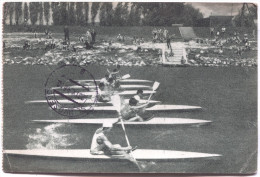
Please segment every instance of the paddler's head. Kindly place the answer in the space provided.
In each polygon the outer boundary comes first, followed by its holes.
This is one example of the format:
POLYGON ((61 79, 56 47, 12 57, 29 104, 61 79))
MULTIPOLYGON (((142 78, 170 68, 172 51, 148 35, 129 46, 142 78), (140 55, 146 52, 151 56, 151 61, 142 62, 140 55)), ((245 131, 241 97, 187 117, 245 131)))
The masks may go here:
POLYGON ((137 91, 137 95, 142 96, 143 94, 143 90, 142 89, 138 89, 137 91))
POLYGON ((132 106, 136 106, 138 102, 138 100, 137 100, 133 97, 129 99, 129 105, 132 106))
POLYGON ((108 81, 109 78, 109 74, 106 74, 105 77, 108 81))
POLYGON ((104 83, 99 83, 99 88, 100 90, 104 90, 105 86, 104 83))
POLYGON ((113 126, 114 125, 110 122, 104 122, 102 126, 102 130, 107 132, 111 130, 113 126))

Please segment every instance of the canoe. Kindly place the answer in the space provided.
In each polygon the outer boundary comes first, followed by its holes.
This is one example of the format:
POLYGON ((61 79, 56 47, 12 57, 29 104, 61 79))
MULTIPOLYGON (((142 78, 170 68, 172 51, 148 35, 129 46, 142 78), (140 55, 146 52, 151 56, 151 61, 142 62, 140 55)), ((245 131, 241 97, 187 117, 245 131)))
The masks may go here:
MULTIPOLYGON (((97 92, 76 92, 74 93, 62 93, 66 96, 75 96, 79 97, 86 96, 92 96, 97 94, 97 92)), ((127 90, 129 91, 116 92, 114 93, 118 93, 121 96, 127 96, 136 95, 137 91, 138 90, 127 90)), ((156 91, 149 91, 145 90, 144 92, 143 90, 143 95, 150 95, 152 93, 156 93, 156 91)), ((47 94, 47 96, 54 96, 54 94, 47 94)), ((55 97, 60 96, 59 94, 55 94, 55 97)))
MULTIPOLYGON (((179 118, 170 118, 154 117, 154 118, 147 121, 141 122, 130 122, 124 121, 124 124, 127 125, 183 125, 202 124, 206 124, 211 122, 211 121, 195 119, 179 118)), ((33 122, 46 123, 59 123, 78 124, 102 124, 105 122, 109 122, 113 123, 117 121, 119 119, 117 118, 105 118, 91 119, 85 118, 87 119, 70 119, 50 120, 33 120, 33 122)), ((118 122, 117 124, 119 125, 122 123, 118 122)))
MULTIPOLYGON (((132 79, 125 79, 123 80, 118 81, 121 83, 151 83, 154 81, 146 80, 132 79)), ((92 80, 77 80, 75 81, 82 82, 95 82, 92 80)), ((100 82, 100 79, 94 81, 99 82, 100 82)))
MULTIPOLYGON (((197 106, 179 105, 156 105, 148 108, 146 108, 146 111, 182 111, 197 110, 202 109, 201 107, 197 106)), ((90 110, 97 111, 117 111, 116 107, 112 106, 95 106, 90 110)), ((81 111, 85 111, 89 110, 90 107, 79 107, 75 108, 59 108, 57 109, 64 110, 81 111)))
MULTIPOLYGON (((120 85, 121 89, 125 90, 142 89, 151 89, 151 86, 141 85, 121 85, 121 87, 120 85)), ((66 89, 87 89, 85 88, 90 89, 95 89, 98 87, 94 85, 83 85, 84 87, 78 85, 74 85, 72 86, 66 86, 66 89)), ((65 88, 59 87, 52 87, 52 89, 63 89, 65 88)))
MULTIPOLYGON (((31 156, 48 157, 62 158, 79 159, 114 159, 117 157, 123 157, 120 155, 109 156, 105 155, 94 155, 90 154, 90 150, 88 149, 63 149, 57 150, 37 149, 33 149, 31 150, 3 150, 3 153, 10 155, 10 154, 15 155, 31 156)), ((201 153, 197 152, 180 151, 168 150, 163 150, 143 149, 137 149, 132 153, 136 160, 170 160, 185 159, 189 159, 210 158, 219 157, 222 155, 218 154, 201 153)))
MULTIPOLYGON (((88 99, 86 100, 82 99, 84 100, 78 99, 72 99, 75 101, 81 104, 93 104, 93 100, 88 99)), ((47 100, 34 100, 32 101, 27 101, 24 103, 29 104, 36 104, 45 103, 43 104, 47 103, 47 100)), ((69 100, 61 99, 63 100, 55 100, 59 103, 64 104, 73 104, 73 102, 69 100)), ((105 104, 112 105, 112 102, 95 102, 95 104, 99 105, 101 104, 105 104)), ((152 104, 157 104, 161 102, 162 101, 150 100, 149 103, 152 104)), ((140 100, 141 105, 142 104, 146 103, 147 100, 140 100)), ((125 99, 125 102, 129 102, 129 99, 125 99)))

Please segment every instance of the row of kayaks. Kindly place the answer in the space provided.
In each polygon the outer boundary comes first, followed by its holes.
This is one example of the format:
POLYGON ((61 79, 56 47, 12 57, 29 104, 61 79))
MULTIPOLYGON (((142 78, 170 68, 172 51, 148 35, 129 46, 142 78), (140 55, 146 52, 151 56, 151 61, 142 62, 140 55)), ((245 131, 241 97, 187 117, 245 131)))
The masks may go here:
MULTIPOLYGON (((92 155, 89 149, 60 149, 56 150, 36 149, 31 150, 6 150, 2 151, 6 154, 11 155, 35 156, 42 157, 68 158, 73 159, 118 159, 119 155, 115 155, 111 156, 107 155, 92 155)), ((182 151, 166 150, 144 149, 138 149, 134 151, 133 150, 132 154, 136 160, 167 160, 190 159, 197 159, 206 158, 215 159, 221 156, 220 154, 214 154, 195 152, 182 151)), ((194 125, 207 124, 211 122, 207 120, 192 119, 186 118, 162 117, 154 117, 143 122, 129 122, 125 121, 124 124, 127 126, 134 125, 132 126, 143 125, 194 125)), ((100 125, 107 122, 115 123, 115 126, 120 125, 117 118, 83 118, 81 119, 70 119, 48 120, 32 120, 33 122, 44 123, 86 124, 94 125, 95 124, 100 125)), ((150 102, 150 106, 145 111, 156 111, 154 112, 163 111, 181 111, 198 110, 203 109, 199 106, 177 105, 160 105, 160 101, 152 100, 150 102)), ((144 94, 148 95, 156 91, 151 91, 149 86, 141 85, 140 86, 134 85, 121 85, 124 90, 117 94, 124 96, 130 96, 136 94, 136 90, 127 90, 130 89, 138 89, 140 88, 145 89, 144 94)), ((115 112, 117 109, 113 106, 112 102, 103 103, 99 102, 96 102, 94 108, 95 112, 111 111, 115 112)), ((120 81, 122 84, 135 83, 152 83, 152 81, 146 80, 127 79, 120 81)), ((89 107, 85 106, 80 107, 72 108, 55 108, 58 109, 62 109, 76 111, 87 111, 89 107)), ((77 102, 84 105, 93 104, 93 101, 85 99, 73 99, 77 102)), ((47 100, 35 100, 26 102, 26 103, 35 104, 47 103, 47 100)), ((73 104, 71 100, 64 99, 55 100, 62 104, 73 104)), ((94 81, 92 80, 78 80, 78 82, 87 84, 94 81)), ((80 92, 87 96, 96 94, 96 92, 80 92)), ((82 87, 78 85, 76 86, 69 87, 75 89, 79 89, 82 87)), ((73 96, 73 94, 67 93, 63 93, 67 96, 73 96)), ((140 103, 145 103, 147 100, 141 100, 140 103)), ((61 88, 54 87, 54 89, 59 89, 61 88)), ((101 80, 97 80, 94 82, 98 82, 101 80)), ((54 96, 50 94, 46 96, 54 96)), ((56 94, 55 96, 60 96, 56 94)))

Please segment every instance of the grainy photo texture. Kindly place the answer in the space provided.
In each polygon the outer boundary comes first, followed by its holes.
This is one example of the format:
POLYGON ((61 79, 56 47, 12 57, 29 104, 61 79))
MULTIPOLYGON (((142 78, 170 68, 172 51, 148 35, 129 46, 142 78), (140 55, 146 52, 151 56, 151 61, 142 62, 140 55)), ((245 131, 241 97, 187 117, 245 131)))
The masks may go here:
POLYGON ((257 3, 234 3, 158 2, 37 2, 21 1, 2 3, 3 46, 3 170, 9 173, 160 173, 203 174, 254 174, 257 169, 257 37, 257 3))

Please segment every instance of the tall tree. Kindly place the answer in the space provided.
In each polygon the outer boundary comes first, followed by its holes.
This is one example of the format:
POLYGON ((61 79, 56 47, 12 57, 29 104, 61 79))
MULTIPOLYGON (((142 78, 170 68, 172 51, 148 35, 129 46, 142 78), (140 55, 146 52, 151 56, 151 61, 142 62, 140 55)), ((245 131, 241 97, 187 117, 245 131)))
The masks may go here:
POLYGON ((28 12, 29 14, 28 10, 28 6, 27 2, 25 2, 24 7, 24 22, 27 23, 29 16, 29 15, 28 12))
POLYGON ((76 2, 76 17, 77 21, 76 19, 77 25, 78 25, 82 26, 84 23, 83 8, 83 4, 84 6, 83 2, 76 2))
POLYGON ((10 3, 6 2, 4 4, 4 11, 3 16, 4 14, 3 19, 3 23, 5 26, 6 22, 6 19, 10 10, 9 8, 9 4, 10 3))
POLYGON ((100 20, 100 25, 105 26, 110 26, 112 25, 113 15, 113 7, 111 2, 103 2, 101 7, 100 10, 99 18, 100 20))
POLYGON ((139 26, 141 21, 141 8, 137 6, 137 3, 132 3, 130 11, 127 22, 128 22, 128 25, 133 26, 139 26))
POLYGON ((182 24, 183 22, 185 26, 191 26, 195 25, 196 21, 199 19, 203 18, 203 16, 201 12, 200 13, 199 9, 195 9, 192 5, 188 4, 186 4, 184 8, 183 15, 182 20, 181 18, 182 24))
POLYGON ((59 2, 52 2, 51 4, 52 12, 53 12, 52 16, 54 25, 59 25, 61 20, 61 14, 59 8, 60 10, 60 6, 59 2))
POLYGON ((129 2, 125 2, 122 8, 121 17, 123 21, 122 25, 127 25, 127 21, 129 16, 129 2))
POLYGON ((30 18, 33 26, 34 25, 35 25, 36 22, 38 18, 38 9, 39 3, 37 2, 30 2, 29 5, 30 14, 30 18))
POLYGON ((9 4, 9 12, 10 18, 9 16, 10 24, 11 25, 13 25, 13 16, 15 4, 14 2, 8 2, 9 4))
POLYGON ((47 26, 49 24, 50 14, 50 2, 44 2, 44 16, 46 23, 47 26))
POLYGON ((69 22, 68 17, 68 3, 66 2, 61 2, 60 4, 60 8, 61 18, 60 25, 68 25, 68 20, 69 22))
POLYGON ((75 10, 75 3, 74 2, 70 2, 69 7, 69 11, 68 15, 69 19, 69 23, 70 25, 74 25, 76 23, 75 10))
POLYGON ((117 26, 122 26, 124 23, 124 19, 122 17, 124 9, 123 7, 123 3, 121 2, 119 2, 116 7, 114 11, 114 13, 113 24, 117 26))
POLYGON ((39 9, 39 24, 42 25, 43 25, 43 3, 41 2, 39 2, 38 11, 39 9))
POLYGON ((91 19, 93 26, 95 23, 95 19, 98 12, 100 6, 100 2, 92 2, 91 11, 91 19))
POLYGON ((19 20, 22 14, 22 2, 15 2, 15 21, 17 26, 19 24, 19 20))
POLYGON ((85 23, 83 24, 88 25, 89 11, 89 2, 84 2, 85 18, 85 23))

